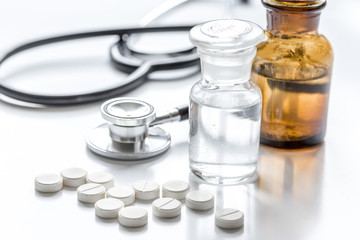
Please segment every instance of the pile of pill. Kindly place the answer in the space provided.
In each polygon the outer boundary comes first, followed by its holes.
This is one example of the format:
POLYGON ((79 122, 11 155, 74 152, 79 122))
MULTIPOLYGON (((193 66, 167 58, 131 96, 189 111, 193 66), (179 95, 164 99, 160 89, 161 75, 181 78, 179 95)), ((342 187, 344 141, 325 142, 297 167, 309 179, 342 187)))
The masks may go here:
MULTIPOLYGON (((157 217, 162 218, 173 218, 181 215, 181 200, 185 199, 185 204, 188 208, 201 211, 214 208, 214 196, 209 192, 201 190, 190 191, 189 184, 183 181, 177 180, 168 181, 162 185, 162 198, 160 198, 160 185, 154 181, 148 180, 143 180, 135 182, 131 187, 124 187, 114 186, 114 178, 111 174, 104 172, 97 172, 89 174, 84 170, 80 168, 69 168, 61 171, 60 175, 56 174, 41 174, 35 178, 35 189, 40 192, 47 193, 53 193, 61 190, 64 186, 77 188, 77 197, 79 201, 90 204, 94 204, 96 216, 103 218, 118 218, 119 223, 125 227, 140 227, 146 225, 148 221, 148 213, 146 209, 136 206, 131 206, 137 199, 141 200, 152 201, 152 214, 157 217)), ((236 229, 242 227, 244 223, 244 215, 240 210, 229 208, 225 208, 216 211, 215 216, 215 222, 216 226, 226 229, 236 229)))

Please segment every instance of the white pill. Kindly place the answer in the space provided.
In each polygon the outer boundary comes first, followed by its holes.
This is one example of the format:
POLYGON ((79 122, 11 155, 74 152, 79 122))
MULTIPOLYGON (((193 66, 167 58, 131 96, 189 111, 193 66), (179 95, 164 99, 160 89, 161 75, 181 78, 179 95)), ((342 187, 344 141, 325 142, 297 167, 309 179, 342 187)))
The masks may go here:
POLYGON ((153 181, 147 180, 142 180, 133 184, 133 188, 135 191, 135 196, 137 199, 146 200, 152 200, 160 197, 160 188, 159 184, 153 181))
POLYGON ((85 203, 94 203, 101 199, 105 198, 105 195, 106 189, 103 185, 94 183, 87 183, 78 187, 77 192, 78 200, 85 203))
POLYGON ((209 192, 200 190, 195 190, 197 191, 192 191, 187 194, 186 197, 186 206, 189 208, 196 210, 206 210, 210 209, 214 207, 214 196, 210 193, 209 192))
POLYGON ((116 218, 118 217, 118 213, 121 208, 124 207, 124 203, 121 200, 113 198, 107 198, 99 200, 95 203, 95 213, 98 217, 105 218, 116 218))
POLYGON ((104 185, 106 189, 108 189, 114 186, 114 178, 112 174, 105 172, 97 172, 89 174, 86 178, 87 182, 91 183, 95 183, 104 185))
POLYGON ((215 223, 218 227, 226 229, 234 229, 242 227, 244 224, 244 215, 240 210, 229 208, 224 208, 226 209, 221 209, 216 212, 215 217, 215 223))
POLYGON ((73 187, 78 187, 86 183, 86 179, 87 173, 84 169, 78 168, 68 168, 61 171, 61 175, 63 178, 63 180, 64 186, 73 187))
POLYGON ((189 184, 183 181, 177 180, 171 180, 173 181, 169 181, 163 184, 162 189, 162 196, 164 197, 168 197, 178 199, 178 200, 185 199, 186 195, 189 191, 189 184))
POLYGON ((148 214, 146 210, 144 208, 132 206, 121 208, 118 214, 118 219, 120 224, 126 227, 139 227, 147 224, 148 220, 148 214))
POLYGON ((177 199, 171 198, 160 198, 153 201, 152 205, 152 209, 153 215, 154 215, 161 218, 172 218, 180 215, 181 213, 181 204, 177 199))
POLYGON ((35 189, 40 192, 51 193, 56 192, 62 189, 63 187, 63 180, 61 176, 57 174, 40 174, 42 175, 38 175, 35 179, 35 189))
POLYGON ((106 193, 106 197, 119 199, 120 200, 127 206, 127 205, 131 205, 135 200, 135 192, 132 188, 124 187, 113 187, 109 189, 108 189, 106 193))

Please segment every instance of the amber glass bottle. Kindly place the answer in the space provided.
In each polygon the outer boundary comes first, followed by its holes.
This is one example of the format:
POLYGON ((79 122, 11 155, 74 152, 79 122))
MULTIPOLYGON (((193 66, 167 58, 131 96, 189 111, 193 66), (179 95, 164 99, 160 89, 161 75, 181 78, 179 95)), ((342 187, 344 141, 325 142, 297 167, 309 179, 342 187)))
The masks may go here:
POLYGON ((253 64, 252 79, 261 89, 263 96, 263 103, 261 133, 261 143, 275 147, 284 148, 301 148, 317 144, 323 141, 325 135, 331 74, 333 58, 332 49, 327 39, 317 31, 321 9, 325 6, 326 0, 307 1, 303 0, 294 1, 261 0, 267 9, 267 19, 268 25, 266 33, 269 40, 258 45, 258 52, 253 64))

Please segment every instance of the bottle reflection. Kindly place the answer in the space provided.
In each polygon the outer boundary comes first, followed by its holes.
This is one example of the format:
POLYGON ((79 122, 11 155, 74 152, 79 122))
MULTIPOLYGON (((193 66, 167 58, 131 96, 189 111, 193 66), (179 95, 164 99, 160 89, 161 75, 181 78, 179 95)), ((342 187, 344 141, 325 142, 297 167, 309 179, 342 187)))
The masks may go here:
POLYGON ((254 208, 252 212, 254 215, 252 224, 261 227, 262 231, 258 231, 254 228, 251 229, 255 238, 263 239, 267 236, 277 236, 277 240, 286 239, 307 239, 307 234, 315 232, 319 225, 318 217, 321 213, 320 209, 322 181, 324 154, 325 145, 323 144, 311 148, 299 150, 282 150, 269 147, 261 146, 258 172, 259 176, 256 189, 256 199, 254 203, 254 208), (279 226, 283 226, 279 232, 279 226))
POLYGON ((310 203, 318 197, 319 189, 321 183, 325 145, 322 144, 311 148, 299 150, 284 150, 263 146, 261 147, 258 172, 259 176, 258 183, 258 189, 277 199, 289 198, 297 202, 306 203, 310 203))

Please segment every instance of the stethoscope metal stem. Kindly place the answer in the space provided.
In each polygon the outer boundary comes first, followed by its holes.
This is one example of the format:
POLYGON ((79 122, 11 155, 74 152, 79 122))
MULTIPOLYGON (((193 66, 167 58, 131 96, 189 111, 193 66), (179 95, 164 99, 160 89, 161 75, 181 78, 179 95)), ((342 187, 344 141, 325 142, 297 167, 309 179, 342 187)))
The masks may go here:
POLYGON ((170 122, 176 122, 188 119, 188 106, 183 106, 169 110, 165 112, 160 115, 156 115, 156 119, 150 123, 150 126, 153 126, 162 124, 170 122))

